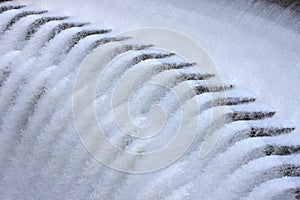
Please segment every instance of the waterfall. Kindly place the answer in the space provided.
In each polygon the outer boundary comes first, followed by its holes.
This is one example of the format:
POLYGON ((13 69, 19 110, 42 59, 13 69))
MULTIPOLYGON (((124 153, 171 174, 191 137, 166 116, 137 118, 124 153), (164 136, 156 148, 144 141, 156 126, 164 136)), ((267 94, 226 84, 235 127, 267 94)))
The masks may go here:
MULTIPOLYGON (((0 7, 0 163, 0 199, 7 199, 251 199, 299 199, 300 183, 300 140, 299 133, 294 124, 277 116, 273 109, 257 102, 258 98, 250 92, 239 88, 235 83, 222 79, 222 84, 218 80, 218 75, 208 70, 200 74, 194 67, 200 64, 185 58, 173 51, 159 48, 149 43, 145 43, 130 37, 120 36, 109 27, 96 25, 64 15, 10 1, 1 2, 0 7), (130 169, 139 169, 147 166, 140 153, 150 152, 164 147, 167 142, 171 143, 178 130, 184 130, 185 135, 180 138, 184 144, 188 138, 191 124, 201 119, 196 135, 189 147, 175 162, 161 169, 139 174, 123 172, 109 167, 125 164, 130 169), (99 141, 92 151, 81 142, 96 125, 101 126, 106 135, 107 140, 124 151, 135 152, 135 156, 129 157, 117 151, 105 152, 103 164, 96 159, 94 153, 110 149, 104 141, 99 141), (112 102, 114 95, 125 96, 127 90, 135 89, 134 93, 129 99, 129 115, 134 123, 126 119, 124 128, 114 122, 115 116, 124 112, 122 101, 112 102), (140 139, 124 133, 123 129, 132 131, 131 127, 141 127, 142 131, 151 123, 165 123, 157 135, 140 139), (207 156, 199 158, 203 145, 209 136, 208 130, 219 133, 217 142, 207 156), (95 86, 94 100, 85 95, 95 86), (155 116, 162 108, 156 108, 157 103, 162 107, 166 116, 155 116), (90 109, 95 109, 96 122, 90 119, 90 109), (161 120, 155 121, 156 117, 165 117, 165 121, 161 120), (100 77, 102 79, 95 85, 95 80, 100 77), (83 135, 77 133, 79 129, 84 131, 83 135), (77 124, 78 117, 84 120, 77 124), (161 84, 155 86, 154 81, 161 84), (121 93, 115 94, 115 89, 121 93)), ((98 138, 91 137, 91 143, 98 138)))

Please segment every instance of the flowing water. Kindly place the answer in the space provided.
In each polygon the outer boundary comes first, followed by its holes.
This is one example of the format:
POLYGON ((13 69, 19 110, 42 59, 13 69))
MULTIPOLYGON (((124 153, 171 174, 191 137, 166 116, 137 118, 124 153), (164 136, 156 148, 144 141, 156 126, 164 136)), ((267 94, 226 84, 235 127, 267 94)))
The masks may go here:
MULTIPOLYGON (((300 140, 299 133, 294 124, 277 116, 275 111, 267 106, 257 103, 255 95, 239 88, 229 81, 221 84, 214 82, 215 74, 200 74, 193 70, 194 63, 168 51, 156 48, 148 44, 140 43, 132 38, 118 37, 110 27, 98 26, 64 15, 12 2, 5 2, 0 4, 0 147, 0 199, 241 199, 281 199, 286 197, 299 199, 300 185, 300 140), (87 98, 85 104, 89 106, 94 105, 100 123, 111 142, 129 151, 147 152, 160 148, 168 141, 172 140, 173 134, 179 127, 176 121, 181 120, 186 124, 191 122, 180 118, 180 109, 174 93, 168 89, 181 91, 183 84, 188 83, 195 94, 191 95, 188 90, 180 93, 180 99, 195 119, 210 120, 211 113, 219 109, 224 109, 224 113, 212 120, 224 118, 223 127, 216 127, 221 133, 218 141, 207 157, 200 159, 199 154, 205 135, 198 134, 188 150, 173 164, 158 171, 141 174, 135 174, 120 172, 105 166, 98 161, 85 149, 78 136, 73 119, 72 99, 74 95, 74 84, 81 65, 90 59, 95 64, 87 71, 76 95, 80 96, 92 83, 91 77, 103 66, 96 65, 106 59, 111 63, 110 67, 102 71, 103 77, 101 84, 97 86, 94 102, 87 98), (124 134, 113 122, 113 112, 110 106, 110 101, 117 83, 128 74, 138 72, 142 74, 133 81, 144 86, 137 89, 130 102, 131 116, 138 125, 145 126, 149 121, 148 111, 158 102, 164 107, 168 115, 165 127, 161 130, 161 134, 141 141, 124 134), (103 57, 98 51, 112 48, 111 57, 103 57), (155 80, 169 87, 155 87, 148 83, 155 80), (195 113, 195 105, 200 107, 199 113, 195 113), (193 105, 193 98, 198 103, 193 105)), ((115 152, 109 152, 106 156, 110 163, 122 162, 125 158, 115 152)), ((123 162, 131 166, 138 165, 140 161, 138 157, 123 162)), ((88 131, 94 125, 87 119, 82 126, 88 131)), ((84 117, 89 109, 83 107, 80 113, 84 117)), ((199 130, 207 130, 208 124, 202 123, 199 130)))

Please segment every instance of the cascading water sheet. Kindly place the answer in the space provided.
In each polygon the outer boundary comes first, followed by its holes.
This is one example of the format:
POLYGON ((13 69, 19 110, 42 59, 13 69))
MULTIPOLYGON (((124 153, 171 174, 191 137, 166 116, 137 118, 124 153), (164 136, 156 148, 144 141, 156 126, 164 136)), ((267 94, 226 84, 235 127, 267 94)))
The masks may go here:
POLYGON ((292 198, 299 199, 300 185, 300 135, 294 124, 277 116, 273 109, 257 102, 256 96, 204 67, 199 73, 197 67, 203 67, 201 63, 190 60, 172 49, 165 49, 134 37, 118 34, 109 27, 96 25, 64 15, 15 2, 0 2, 0 176, 0 199, 273 199, 292 198), (179 145, 165 157, 156 156, 156 160, 147 160, 147 153, 163 148, 167 143, 179 145), (213 147, 203 158, 198 157, 211 134, 216 132, 218 136, 213 147), (106 141, 99 141, 97 136, 92 134, 96 126, 101 126, 107 140, 121 150, 112 150, 106 141), (155 126, 149 133, 147 128, 151 123, 164 125, 156 135, 145 135, 157 131, 155 126), (118 115, 122 116, 126 112, 133 123, 125 117, 118 125, 115 120, 118 115), (177 130, 183 130, 179 138, 182 143, 176 143, 177 130), (155 166, 156 162, 164 163, 163 158, 167 161, 165 166, 155 166), (135 93, 126 96, 132 88, 135 93), (173 161, 172 154, 180 156, 173 161), (126 172, 148 172, 136 174, 126 172), (185 149, 182 154, 176 150, 185 149), (134 156, 125 153, 134 152, 134 156), (184 148, 187 141, 188 148, 184 148), (127 131, 132 134, 123 134, 127 131), (85 139, 89 140, 87 145, 85 139))

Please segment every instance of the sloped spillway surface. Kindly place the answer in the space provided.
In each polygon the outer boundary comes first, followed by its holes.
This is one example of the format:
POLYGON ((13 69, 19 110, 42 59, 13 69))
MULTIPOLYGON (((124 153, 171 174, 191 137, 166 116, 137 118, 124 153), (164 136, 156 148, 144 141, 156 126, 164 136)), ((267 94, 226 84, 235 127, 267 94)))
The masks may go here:
MULTIPOLYGON (((1 199, 268 199, 286 197, 299 199, 300 181, 300 139, 293 124, 276 117, 276 112, 266 106, 257 104, 256 99, 251 93, 237 89, 233 84, 225 82, 218 84, 214 83, 215 75, 209 72, 200 74, 192 69, 197 63, 187 61, 174 53, 159 49, 147 44, 140 44, 133 39, 116 36, 110 28, 97 26, 67 17, 10 2, 5 2, 0 5, 0 130, 0 195, 1 199), (206 135, 197 135, 194 141, 185 154, 173 164, 158 171, 138 175, 116 171, 103 165, 88 153, 80 141, 74 124, 72 107, 73 85, 80 66, 87 59, 93 58, 95 63, 103 60, 98 50, 114 43, 120 44, 113 56, 121 56, 115 63, 105 74, 103 84, 96 89, 103 93, 95 97, 95 102, 97 113, 104 117, 99 120, 107 132, 107 137, 115 144, 126 150, 150 151, 161 146, 172 137, 172 133, 179 127, 171 120, 176 120, 178 116, 177 104, 172 99, 172 93, 164 88, 147 87, 139 89, 133 103, 136 110, 147 111, 160 100, 172 116, 163 135, 144 141, 139 141, 121 134, 116 126, 111 125, 112 113, 109 106, 105 107, 97 106, 99 102, 110 103, 105 98, 110 95, 117 81, 130 72, 146 71, 137 81, 160 80, 175 90, 180 90, 182 84, 188 82, 193 90, 193 95, 183 96, 183 103, 188 104, 192 98, 197 99, 201 117, 205 117, 212 111, 223 108, 223 123, 219 140, 207 157, 199 160, 199 149, 206 135), (211 93, 215 94, 213 99, 209 98, 211 93)), ((118 162, 123 157, 112 152, 106 156, 113 162, 118 162)), ((87 75, 86 84, 82 86, 82 90, 91 83, 87 75)), ((91 125, 86 121, 83 126, 88 130, 91 125)), ((137 158, 128 163, 132 165, 138 162, 137 158)), ((88 72, 93 73, 97 65, 88 72)), ((208 128, 204 124, 202 129, 208 128)), ((81 114, 86 114, 84 109, 81 114)))

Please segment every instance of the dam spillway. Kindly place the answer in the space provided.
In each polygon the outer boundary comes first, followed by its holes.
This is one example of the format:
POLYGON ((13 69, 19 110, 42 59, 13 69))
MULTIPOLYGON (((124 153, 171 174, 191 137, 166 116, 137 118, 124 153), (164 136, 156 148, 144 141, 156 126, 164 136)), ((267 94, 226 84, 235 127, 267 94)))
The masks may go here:
MULTIPOLYGON (((216 75, 210 72, 198 73, 193 67, 198 64, 185 59, 173 52, 157 48, 151 44, 140 43, 133 38, 117 36, 111 28, 73 19, 68 16, 58 14, 12 2, 0 3, 0 113, 0 153, 0 195, 1 199, 259 199, 268 199, 284 197, 299 199, 300 183, 300 149, 298 129, 288 121, 277 117, 275 111, 267 106, 256 102, 256 97, 250 92, 242 90, 229 81, 217 82, 216 75), (140 174, 135 174, 120 172, 103 165, 86 150, 77 134, 74 118, 74 96, 83 97, 82 92, 92 84, 90 79, 96 71, 106 67, 98 65, 106 60, 109 66, 104 70, 101 84, 96 88, 97 92, 94 102, 90 101, 78 102, 88 106, 95 105, 97 116, 111 142, 125 150, 143 152, 151 151, 163 146, 167 141, 171 141, 173 134, 178 128, 176 121, 180 119, 179 106, 169 88, 179 92, 179 98, 191 114, 197 105, 202 122, 199 131, 189 149, 173 164, 157 171, 140 174), (128 74, 138 72, 142 74, 131 82, 140 81, 141 86, 132 97, 132 116, 141 124, 147 123, 148 118, 144 116, 158 102, 165 107, 168 118, 161 134, 149 139, 141 141, 123 134, 113 122, 113 114, 110 104, 110 99, 119 81, 128 74), (209 121, 212 113, 223 110, 215 119, 224 120, 221 127, 216 127, 220 132, 218 142, 205 158, 199 159, 200 148, 205 139, 205 130, 210 127, 205 121, 209 121), (74 94, 74 83, 81 65, 93 64, 86 73, 74 94), (146 83, 157 80, 169 87, 154 87, 146 83), (109 48, 112 57, 107 58, 101 52, 109 48), (188 83, 191 91, 182 91, 181 86, 188 83)), ((124 162, 122 156, 112 152, 107 154, 107 159, 112 163, 124 162)), ((93 125, 88 119, 82 121, 82 127, 88 131, 93 125)), ((135 157, 125 163, 133 166, 139 163, 139 157, 135 157)), ((84 117, 86 113, 85 106, 80 106, 77 114, 84 117)))

